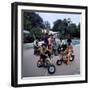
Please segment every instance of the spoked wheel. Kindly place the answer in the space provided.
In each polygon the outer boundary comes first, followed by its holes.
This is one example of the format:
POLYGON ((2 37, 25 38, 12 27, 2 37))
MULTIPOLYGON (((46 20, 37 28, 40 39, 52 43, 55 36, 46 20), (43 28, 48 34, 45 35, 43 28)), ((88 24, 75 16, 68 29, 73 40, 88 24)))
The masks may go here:
POLYGON ((56 70, 56 69, 54 65, 50 65, 49 67, 48 65, 48 73, 50 74, 54 74, 56 70))
POLYGON ((42 62, 39 60, 37 63, 37 67, 42 67, 42 62))
POLYGON ((59 65, 61 65, 62 64, 62 60, 57 60, 56 64, 59 65))
POLYGON ((73 61, 74 59, 74 55, 71 55, 70 61, 73 61))

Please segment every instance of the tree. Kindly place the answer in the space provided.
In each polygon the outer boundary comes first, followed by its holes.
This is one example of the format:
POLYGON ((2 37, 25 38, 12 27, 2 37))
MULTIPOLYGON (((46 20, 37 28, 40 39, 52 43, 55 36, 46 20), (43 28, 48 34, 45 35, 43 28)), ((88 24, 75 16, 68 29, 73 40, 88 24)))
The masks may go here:
POLYGON ((75 38, 73 37, 77 38, 80 38, 80 22, 77 26, 75 23, 71 23, 68 27, 68 32, 70 32, 72 37, 75 38))
POLYGON ((62 29, 61 24, 62 24, 62 20, 59 19, 55 21, 53 27, 53 31, 60 31, 62 29))
POLYGON ((76 34, 77 32, 77 37, 80 38, 80 22, 77 26, 77 31, 76 34))
POLYGON ((80 22, 78 26, 74 23, 72 23, 70 18, 66 19, 62 19, 64 20, 59 19, 55 21, 53 27, 53 31, 58 31, 61 37, 66 38, 67 38, 67 35, 68 33, 71 34, 72 37, 75 38, 73 37, 78 37, 79 39, 80 35, 80 22))
POLYGON ((76 24, 72 23, 68 26, 68 32, 72 35, 70 36, 74 36, 72 37, 76 36, 76 32, 77 28, 76 24))
POLYGON ((50 23, 47 21, 45 21, 44 24, 44 28, 48 30, 50 29, 50 23))
POLYGON ((71 20, 69 19, 62 19, 64 20, 59 19, 54 22, 53 31, 58 31, 60 34, 60 36, 64 36, 65 38, 65 36, 68 32, 68 26, 71 22, 71 20))
POLYGON ((34 39, 36 39, 36 37, 39 41, 41 39, 42 35, 42 29, 38 27, 35 27, 31 29, 30 34, 33 35, 34 39))
POLYGON ((44 27, 43 23, 43 19, 36 13, 34 12, 24 11, 23 14, 23 19, 24 17, 23 22, 23 27, 24 25, 23 29, 26 30, 30 31, 33 27, 38 27, 43 28, 44 27))

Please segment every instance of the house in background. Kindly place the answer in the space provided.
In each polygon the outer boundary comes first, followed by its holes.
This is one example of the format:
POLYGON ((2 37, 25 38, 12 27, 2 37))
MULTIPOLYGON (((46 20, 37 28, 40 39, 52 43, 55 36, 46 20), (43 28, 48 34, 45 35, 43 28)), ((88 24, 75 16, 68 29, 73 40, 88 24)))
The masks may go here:
POLYGON ((42 33, 46 34, 44 33, 48 33, 49 35, 51 34, 54 35, 52 36, 56 38, 60 35, 59 34, 58 32, 55 32, 51 30, 44 29, 43 28, 42 33))

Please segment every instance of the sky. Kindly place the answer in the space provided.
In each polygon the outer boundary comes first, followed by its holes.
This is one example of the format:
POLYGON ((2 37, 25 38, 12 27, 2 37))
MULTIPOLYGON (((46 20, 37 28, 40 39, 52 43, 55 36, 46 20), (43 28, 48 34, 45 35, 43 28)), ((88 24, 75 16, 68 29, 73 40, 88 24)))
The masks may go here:
POLYGON ((62 20, 66 18, 66 19, 70 18, 72 22, 76 24, 77 26, 80 21, 80 14, 74 14, 60 13, 54 13, 40 12, 35 12, 40 15, 40 16, 43 20, 44 21, 48 21, 50 24, 52 29, 53 25, 53 24, 57 19, 61 19, 62 20))

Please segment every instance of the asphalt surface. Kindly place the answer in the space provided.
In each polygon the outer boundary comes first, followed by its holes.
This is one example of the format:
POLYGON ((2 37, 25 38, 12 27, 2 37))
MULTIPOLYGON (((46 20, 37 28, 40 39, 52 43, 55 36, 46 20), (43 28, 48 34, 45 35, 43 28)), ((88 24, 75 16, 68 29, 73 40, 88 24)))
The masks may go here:
POLYGON ((53 74, 52 75, 48 73, 48 72, 47 68, 43 68, 42 66, 42 68, 38 68, 37 65, 37 61, 39 60, 39 56, 36 56, 33 54, 34 52, 33 48, 25 48, 25 45, 23 48, 23 52, 22 67, 22 77, 27 77, 42 76, 51 76, 55 75, 53 76, 60 75, 76 75, 80 74, 80 46, 73 46, 74 53, 75 57, 74 61, 73 61, 68 65, 67 65, 63 63, 61 64, 63 65, 58 66, 57 67, 56 62, 59 58, 58 56, 54 56, 52 59, 54 64, 56 68, 56 72, 53 74))

